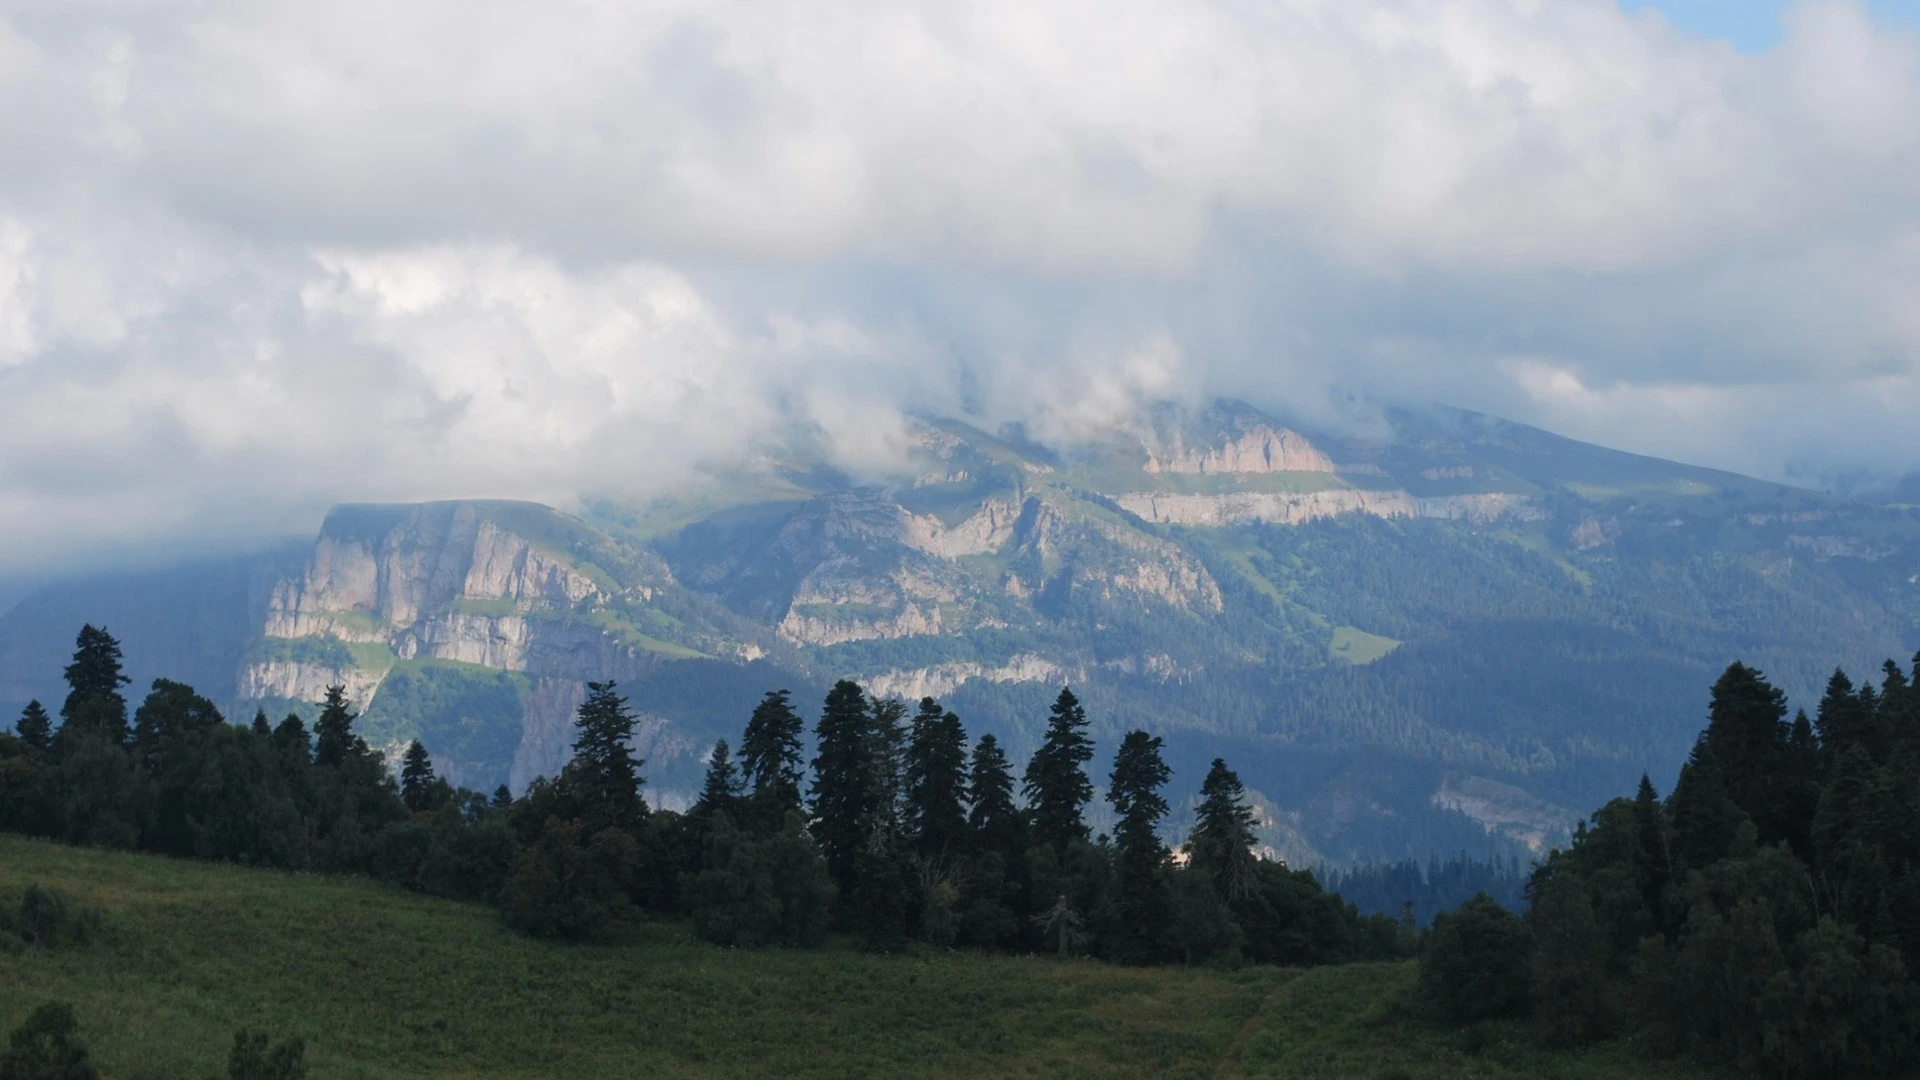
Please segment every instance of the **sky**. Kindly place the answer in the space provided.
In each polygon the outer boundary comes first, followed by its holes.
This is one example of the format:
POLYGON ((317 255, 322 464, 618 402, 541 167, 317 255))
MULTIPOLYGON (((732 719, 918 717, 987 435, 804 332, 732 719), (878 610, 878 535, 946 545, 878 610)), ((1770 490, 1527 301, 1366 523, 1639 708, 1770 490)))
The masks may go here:
POLYGON ((1920 0, 1634 4, 1597 0, 824 0, 800 6, 727 0, 409 0, 0 0, 0 580, 225 550, 310 531, 333 502, 493 496, 571 504, 585 493, 644 495, 741 462, 803 432, 851 468, 880 468, 900 449, 905 415, 936 411, 1067 440, 1125 422, 1144 402, 1237 396, 1319 426, 1362 425, 1381 404, 1449 402, 1631 450, 1808 484, 1893 478, 1920 465, 1920 0))
MULTIPOLYGON (((1657 11, 1675 28, 1690 35, 1727 42, 1740 51, 1748 53, 1764 52, 1780 44, 1786 32, 1786 15, 1794 5, 1786 0, 1635 0, 1624 5, 1629 12, 1657 11)), ((1889 23, 1920 24, 1920 0, 1870 0, 1862 8, 1871 17, 1889 23)))

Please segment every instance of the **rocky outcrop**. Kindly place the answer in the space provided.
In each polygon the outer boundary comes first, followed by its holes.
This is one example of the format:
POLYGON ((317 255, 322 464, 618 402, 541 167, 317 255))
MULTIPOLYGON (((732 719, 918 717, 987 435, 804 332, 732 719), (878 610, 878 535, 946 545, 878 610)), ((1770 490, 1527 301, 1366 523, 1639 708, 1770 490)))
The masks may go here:
POLYGON ((386 674, 386 670, 368 670, 355 667, 338 667, 294 661, 269 661, 246 665, 239 675, 238 694, 243 700, 273 699, 310 702, 322 700, 331 686, 344 686, 348 700, 357 710, 363 710, 371 701, 380 683, 386 674))
POLYGON ((1414 500, 1416 517, 1485 522, 1506 518, 1525 521, 1545 519, 1549 514, 1530 496, 1517 493, 1479 493, 1421 497, 1414 500))
POLYGON ((1218 445, 1188 446, 1180 433, 1174 433, 1164 446, 1149 447, 1144 469, 1148 473, 1207 474, 1301 472, 1333 473, 1335 464, 1297 432, 1264 424, 1257 424, 1218 445))
POLYGON ((521 736, 510 771, 509 782, 515 792, 523 791, 532 780, 541 776, 554 777, 571 755, 574 716, 585 697, 585 683, 569 679, 540 678, 524 699, 521 736))
POLYGON ((1125 510, 1153 523, 1216 527, 1254 521, 1278 524, 1295 524, 1352 513, 1369 513, 1384 517, 1413 516, 1416 510, 1411 496, 1401 491, 1384 492, 1354 489, 1331 489, 1311 492, 1238 492, 1215 494, 1131 493, 1117 496, 1114 501, 1125 510))
POLYGON ((601 593, 593 580, 526 538, 500 527, 487 513, 487 504, 449 503, 400 508, 346 507, 329 516, 304 575, 276 584, 268 602, 265 635, 285 638, 330 635, 349 641, 383 641, 392 628, 408 626, 459 601, 504 601, 517 608, 573 606, 601 593))
POLYGON ((854 641, 898 638, 923 635, 936 635, 942 632, 943 620, 938 606, 906 602, 896 609, 875 615, 866 613, 855 607, 833 602, 816 602, 810 608, 796 605, 789 610, 779 625, 780 636, 797 644, 825 646, 854 641))
POLYGON ((1364 513, 1387 518, 1414 517, 1480 521, 1490 521, 1509 516, 1529 521, 1546 515, 1526 494, 1491 493, 1417 497, 1403 490, 1329 489, 1310 492, 1236 492, 1217 494, 1128 493, 1114 497, 1117 504, 1129 512, 1153 523, 1214 527, 1250 522, 1296 524, 1354 513, 1364 513))
POLYGON ((931 515, 905 515, 901 540, 912 548, 945 559, 950 559, 998 551, 1012 538, 1019 511, 1015 503, 1003 500, 988 500, 970 517, 950 527, 931 515))
POLYGON ((941 697, 949 694, 973 678, 995 683, 1052 683, 1062 681, 1066 677, 1058 665, 1037 654, 1017 654, 998 666, 967 662, 948 663, 919 669, 889 671, 867 677, 865 686, 873 696, 881 698, 891 697, 914 702, 923 697, 941 697))
POLYGON ((453 613, 428 619, 400 635, 395 645, 396 652, 402 659, 433 658, 473 664, 505 670, 523 671, 527 669, 527 653, 533 639, 532 627, 526 618, 516 615, 494 617, 453 613))
POLYGON ((1480 777, 1446 778, 1430 799, 1432 807, 1458 812, 1478 823, 1490 835, 1499 835, 1518 842, 1534 853, 1541 852, 1568 839, 1570 814, 1517 788, 1480 777))

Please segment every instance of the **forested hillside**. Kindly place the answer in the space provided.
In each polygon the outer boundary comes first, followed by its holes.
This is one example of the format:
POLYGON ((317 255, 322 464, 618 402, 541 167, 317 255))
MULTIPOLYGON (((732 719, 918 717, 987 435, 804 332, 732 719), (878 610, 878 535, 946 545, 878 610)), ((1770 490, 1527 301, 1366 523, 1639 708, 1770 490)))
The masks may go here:
POLYGON ((1578 1046, 1624 1035, 1650 1055, 1683 1055, 1736 1068, 1741 1075, 1796 1078, 1911 1076, 1920 1066, 1920 990, 1911 977, 1920 964, 1920 698, 1910 673, 1888 661, 1878 688, 1834 672, 1812 718, 1802 709, 1789 722, 1787 698, 1756 670, 1736 662, 1713 684, 1708 723, 1665 800, 1644 777, 1635 795, 1611 800, 1533 872, 1525 920, 1481 897, 1438 919, 1420 961, 1422 993, 1440 1016, 1464 1024, 1524 1016, 1542 1046, 1578 1046))
MULTIPOLYGON (((709 750, 770 686, 816 701, 841 677, 882 698, 937 697, 1021 759, 1039 747, 1050 701, 1071 684, 1103 741, 1138 727, 1159 737, 1176 776, 1197 777, 1224 755, 1246 782, 1261 842, 1303 866, 1460 854, 1484 859, 1537 854, 1565 838, 1579 811, 1647 774, 1670 784, 1699 720, 1691 695, 1733 656, 1762 669, 1796 697, 1815 694, 1835 661, 1857 668, 1920 647, 1920 521, 1910 506, 1863 503, 1592 447, 1486 417, 1440 411, 1394 414, 1391 434, 1371 439, 1303 433, 1241 404, 1167 411, 1101 440, 1056 448, 942 419, 923 422, 901 476, 858 484, 802 454, 770 460, 653 500, 592 499, 571 515, 517 502, 338 508, 302 550, 48 587, 0 618, 0 709, 58 695, 62 645, 82 622, 112 629, 140 686, 159 676, 188 682, 232 715, 299 713, 310 724, 326 687, 340 685, 366 739, 392 763, 417 738, 454 783, 519 791, 565 764, 572 718, 592 681, 617 680, 633 709, 656 804, 687 810, 697 797, 709 750)), ((1190 822, 1192 795, 1171 800, 1169 821, 1190 822)))

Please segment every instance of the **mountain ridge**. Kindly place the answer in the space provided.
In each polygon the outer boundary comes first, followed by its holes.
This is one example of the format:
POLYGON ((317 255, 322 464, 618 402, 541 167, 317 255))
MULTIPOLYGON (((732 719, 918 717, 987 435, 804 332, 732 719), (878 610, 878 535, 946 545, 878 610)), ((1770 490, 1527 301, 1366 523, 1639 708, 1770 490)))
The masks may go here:
POLYGON ((522 785, 562 764, 585 680, 618 678, 647 716, 641 738, 658 802, 685 803, 712 739, 733 734, 760 691, 785 686, 804 699, 845 675, 887 694, 939 696, 1019 754, 1030 750, 1049 687, 1072 681, 1109 736, 1134 725, 1165 733, 1177 769, 1225 752, 1261 796, 1268 843, 1297 861, 1423 855, 1436 846, 1534 850, 1555 841, 1594 792, 1678 767, 1710 669, 1739 655, 1768 665, 1796 695, 1809 693, 1836 651, 1867 663, 1920 645, 1920 519, 1915 513, 1583 444, 1512 422, 1452 409, 1394 412, 1390 439, 1307 434, 1241 402, 1160 411, 1098 439, 1052 449, 946 418, 919 422, 901 479, 861 485, 806 460, 640 505, 600 499, 573 516, 537 504, 494 500, 336 507, 304 553, 42 589, 0 620, 0 703, 58 695, 56 655, 83 618, 123 630, 135 672, 188 678, 239 712, 305 710, 326 684, 347 685, 370 741, 393 748, 421 737, 460 783, 522 785), (1798 637, 1755 629, 1799 625, 1798 637))

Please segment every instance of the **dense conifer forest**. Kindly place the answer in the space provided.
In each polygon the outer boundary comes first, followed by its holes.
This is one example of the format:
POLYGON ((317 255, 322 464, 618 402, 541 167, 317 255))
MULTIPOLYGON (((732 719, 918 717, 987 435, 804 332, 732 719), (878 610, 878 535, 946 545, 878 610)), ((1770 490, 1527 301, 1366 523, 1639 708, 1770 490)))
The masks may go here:
POLYGON ((1304 871, 1252 858, 1252 816, 1239 780, 1223 760, 1212 763, 1190 840, 1177 855, 1161 837, 1170 775, 1158 736, 1127 733, 1101 780, 1117 821, 1113 835, 1094 835, 1086 820, 1098 768, 1087 713, 1068 689, 1052 704, 1042 745, 1018 773, 991 734, 970 742, 960 717, 925 698, 915 711, 842 680, 827 693, 805 760, 806 724, 786 691, 769 691, 747 719, 735 750, 726 740, 713 747, 700 799, 684 814, 647 806, 643 763, 630 748, 636 717, 613 683, 594 683, 578 714, 572 759, 557 777, 536 779, 519 797, 459 790, 435 775, 429 748, 411 743, 395 780, 384 757, 358 736, 343 687, 331 688, 311 731, 297 715, 233 726, 189 686, 159 679, 130 715, 118 642, 90 625, 79 633, 58 726, 38 701, 27 706, 13 735, 0 735, 0 828, 77 843, 281 868, 365 874, 410 890, 497 904, 507 924, 535 936, 587 940, 646 914, 689 919, 704 939, 731 946, 815 944, 835 932, 882 951, 913 941, 964 948, 1090 955, 1130 964, 1220 961, 1309 964, 1410 955, 1413 928, 1380 913, 1363 918, 1304 871))
MULTIPOLYGON (((410 891, 495 904, 505 925, 534 937, 587 941, 653 917, 685 921, 701 939, 724 946, 815 945, 834 935, 871 951, 929 947, 1089 956, 1125 965, 1318 965, 1419 955, 1418 1008, 1472 1042, 1522 1024, 1543 1048, 1623 1040, 1645 1055, 1683 1057, 1776 1078, 1909 1075, 1915 1069, 1920 1000, 1909 974, 1920 957, 1920 691, 1892 662, 1877 688, 1834 674, 1814 717, 1796 713, 1758 671, 1735 662, 1712 687, 1709 724, 1664 800, 1643 777, 1636 794, 1611 801, 1533 868, 1521 904, 1501 905, 1519 867, 1468 860, 1354 869, 1332 879, 1379 910, 1398 891, 1400 915, 1362 914, 1307 872, 1254 856, 1253 815, 1238 776, 1217 758, 1201 780, 1194 827, 1176 851, 1161 837, 1172 777, 1156 735, 1127 732, 1098 776, 1115 827, 1096 836, 1087 821, 1100 756, 1084 709, 1069 689, 1052 702, 1040 747, 1018 772, 991 734, 970 742, 961 718, 929 697, 912 709, 843 680, 829 690, 811 735, 786 690, 766 693, 733 743, 713 746, 700 799, 686 814, 650 808, 631 738, 637 718, 612 682, 590 684, 567 767, 516 796, 457 789, 436 775, 428 747, 408 745, 397 778, 358 734, 342 687, 332 688, 311 731, 298 716, 233 725, 190 687, 161 678, 129 716, 119 645, 105 630, 86 626, 77 639, 58 722, 36 701, 0 739, 0 828, 74 843, 260 866, 366 875, 410 891), (1419 914, 1470 887, 1478 893, 1419 932, 1419 914)), ((54 1053, 66 1023, 57 1010, 33 1016, 25 1039, 54 1053)), ((15 922, 29 929, 60 901, 30 894, 15 922)), ((269 1055, 249 1034, 236 1042, 235 1055, 269 1055)))
POLYGON ((1442 1020, 1471 1025, 1502 1018, 1526 1018, 1540 1043, 1572 1047, 1623 1035, 1649 1054, 1683 1054, 1733 1067, 1744 1075, 1790 1078, 1905 1076, 1915 1071, 1920 1004, 1910 975, 1920 961, 1920 699, 1911 676, 1889 661, 1880 686, 1856 686, 1836 670, 1813 718, 1800 711, 1789 722, 1785 697, 1752 668, 1735 662, 1712 687, 1709 722, 1665 800, 1644 777, 1635 795, 1612 800, 1578 828, 1568 849, 1553 851, 1532 873, 1524 919, 1481 896, 1438 918, 1423 947, 1422 992, 1442 1020))

